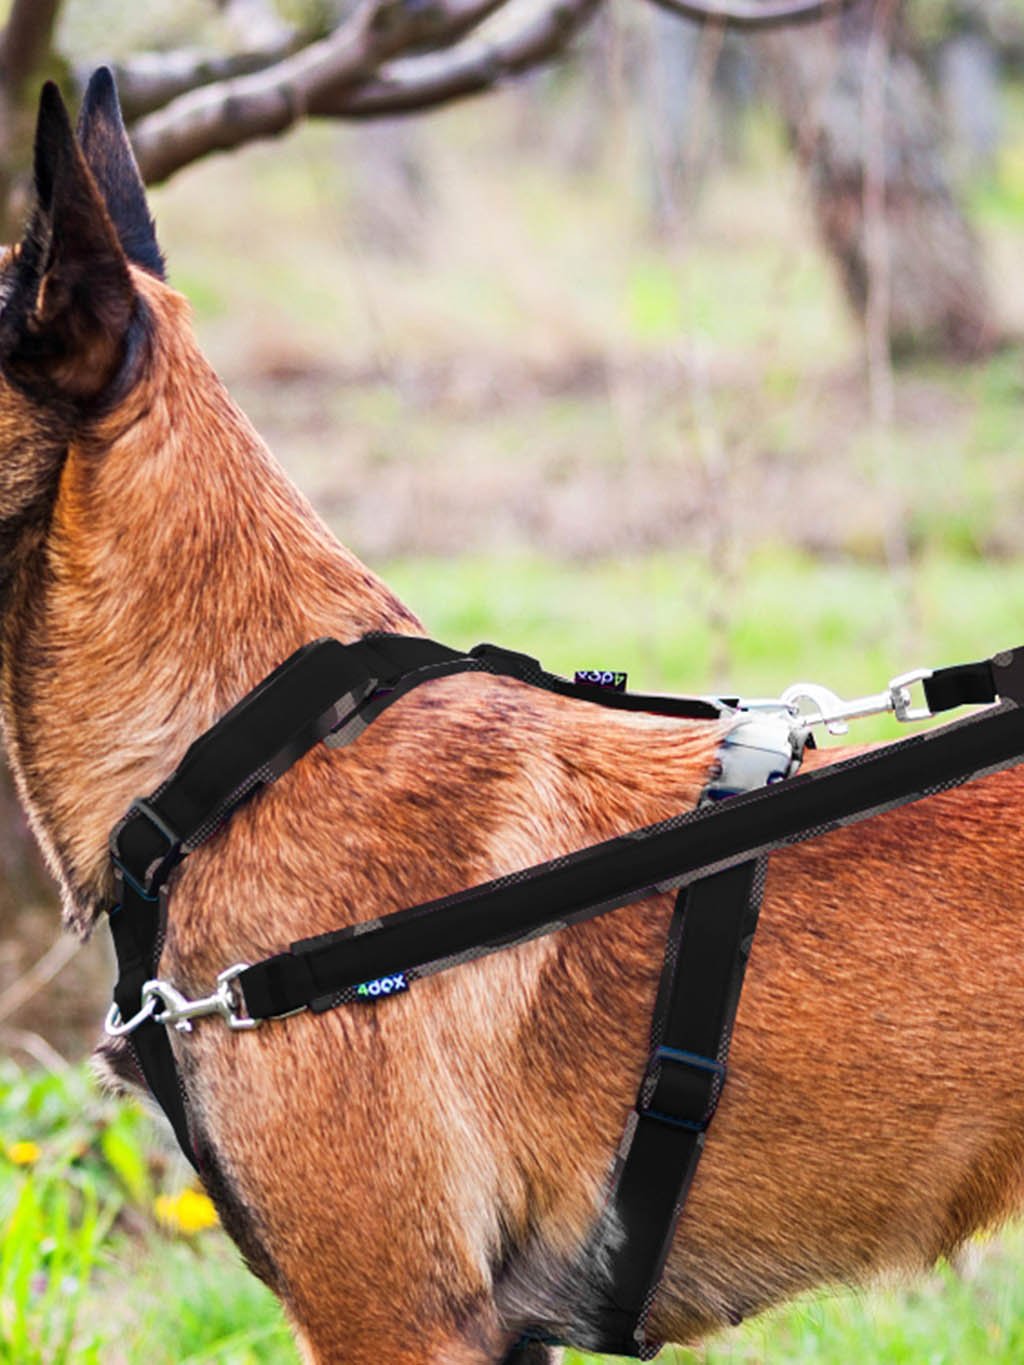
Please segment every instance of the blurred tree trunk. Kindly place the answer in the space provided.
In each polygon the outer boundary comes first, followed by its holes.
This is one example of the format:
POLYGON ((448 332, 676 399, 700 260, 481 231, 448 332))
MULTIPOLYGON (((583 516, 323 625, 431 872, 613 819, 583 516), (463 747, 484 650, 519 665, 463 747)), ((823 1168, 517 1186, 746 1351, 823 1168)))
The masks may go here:
POLYGON ((9 924, 19 905, 30 903, 56 905, 55 887, 43 864, 42 859, 17 798, 10 772, 0 746, 0 927, 9 924))
POLYGON ((51 1046, 69 1060, 82 1056, 95 1041, 108 1000, 112 972, 110 947, 105 934, 97 934, 83 949, 62 937, 57 893, 19 803, 8 767, 0 750, 0 1056, 9 1051, 47 1063, 51 1046))
MULTIPOLYGON (((643 113, 649 151, 649 197, 651 218, 656 231, 668 235, 677 230, 682 220, 684 196, 696 188, 685 184, 688 172, 695 177, 704 169, 704 165, 687 165, 698 158, 686 156, 691 146, 688 133, 695 114, 694 103, 699 96, 697 75, 703 31, 700 26, 680 22, 676 16, 656 8, 649 16, 647 68, 641 75, 636 92, 643 113)), ((706 158, 708 142, 706 138, 698 151, 706 158)))
POLYGON ((0 242, 16 240, 28 208, 27 187, 34 130, 39 80, 45 76, 58 77, 64 65, 52 50, 52 40, 62 0, 12 0, 0 41, 0 242))
MULTIPOLYGON (((890 330, 894 353, 942 353, 957 359, 973 359, 990 351, 997 339, 986 291, 979 245, 955 197, 943 152, 941 122, 929 86, 904 34, 896 27, 885 89, 885 206, 890 254, 891 292, 890 330)), ((869 292, 864 223, 864 84, 865 58, 875 7, 874 0, 866 0, 826 30, 781 31, 764 40, 773 94, 808 177, 820 233, 839 270, 845 293, 859 316, 864 317, 869 292)))
POLYGON ((957 173, 964 178, 991 171, 994 167, 1001 134, 1000 91, 1000 57, 990 20, 989 7, 976 0, 957 0, 952 9, 950 30, 939 46, 937 57, 937 74, 943 102, 952 136, 957 173))
POLYGON ((678 231, 686 218, 686 206, 697 196, 709 171, 722 162, 735 161, 739 158, 741 116, 755 94, 755 73, 748 39, 715 34, 708 26, 681 22, 677 16, 655 7, 648 16, 647 49, 643 63, 636 72, 633 93, 643 121, 648 152, 650 217, 656 231, 666 236, 678 231))
POLYGON ((351 204, 345 211, 355 238, 367 250, 396 256, 415 257, 421 249, 425 223, 432 199, 428 164, 422 153, 420 131, 415 121, 394 119, 374 122, 361 129, 346 145, 346 167, 354 185, 351 204))

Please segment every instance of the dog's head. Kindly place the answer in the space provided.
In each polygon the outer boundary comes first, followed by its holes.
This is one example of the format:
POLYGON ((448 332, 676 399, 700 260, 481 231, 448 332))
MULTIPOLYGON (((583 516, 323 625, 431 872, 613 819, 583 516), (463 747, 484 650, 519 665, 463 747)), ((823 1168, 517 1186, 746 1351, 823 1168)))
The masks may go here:
POLYGON ((22 532, 46 520, 64 455, 76 432, 117 405, 133 387, 143 367, 147 341, 146 311, 136 286, 139 270, 163 278, 163 264, 143 188, 126 133, 111 72, 103 67, 91 79, 82 106, 76 135, 57 87, 49 82, 41 93, 34 152, 35 207, 21 242, 0 256, 0 585, 9 574, 22 532))

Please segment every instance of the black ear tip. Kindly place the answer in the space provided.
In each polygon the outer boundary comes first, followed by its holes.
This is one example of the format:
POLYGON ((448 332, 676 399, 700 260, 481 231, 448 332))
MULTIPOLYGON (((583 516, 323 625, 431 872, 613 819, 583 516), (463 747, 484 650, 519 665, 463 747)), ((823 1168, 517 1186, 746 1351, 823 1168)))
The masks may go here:
POLYGON ((66 104, 56 83, 48 79, 41 89, 37 125, 37 140, 55 133, 61 136, 70 135, 71 129, 70 118, 66 104))
POLYGON ((47 80, 41 90, 34 149, 34 170, 37 195, 45 208, 52 199, 54 168, 73 140, 73 134, 67 108, 56 82, 47 80))
POLYGON ((104 65, 97 68, 90 77, 82 103, 81 112, 82 119, 99 111, 109 112, 120 122, 120 107, 114 74, 109 66, 104 65))
POLYGON ((55 118, 63 122, 69 122, 67 108, 58 86, 53 80, 48 80, 43 84, 40 95, 39 114, 41 121, 44 117, 55 118))
POLYGON ((79 137, 86 148, 93 140, 108 138, 111 132, 124 134, 124 124, 115 77, 111 68, 105 65, 96 69, 91 75, 80 107, 77 128, 79 137))
POLYGON ((109 66, 101 66, 94 71, 88 83, 78 118, 78 136, 86 162, 97 183, 128 259, 162 280, 165 276, 164 262, 156 241, 154 226, 147 206, 145 192, 124 124, 114 74, 109 66))

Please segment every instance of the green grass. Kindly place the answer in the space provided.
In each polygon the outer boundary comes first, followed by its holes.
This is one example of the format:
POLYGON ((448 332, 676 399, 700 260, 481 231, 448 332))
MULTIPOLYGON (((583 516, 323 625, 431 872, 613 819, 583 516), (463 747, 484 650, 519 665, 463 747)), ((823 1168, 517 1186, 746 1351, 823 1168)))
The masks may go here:
MULTIPOLYGON (((683 554, 599 561, 589 566, 522 556, 479 557, 458 561, 397 561, 383 566, 384 576, 416 611, 434 636, 465 648, 485 638, 536 655, 552 670, 570 674, 577 668, 601 667, 628 670, 632 688, 773 695, 797 679, 823 682, 844 696, 879 690, 890 677, 915 665, 955 663, 1013 645, 1024 630, 1024 560, 990 565, 971 558, 937 554, 913 565, 905 579, 874 563, 833 562, 775 548, 753 554, 739 567, 733 584, 722 586, 698 557, 683 554), (714 668, 724 646, 725 667, 714 668)), ((867 739, 897 734, 894 722, 871 722, 856 731, 867 739)))
MULTIPOLYGON (((172 1163, 137 1106, 96 1099, 82 1067, 57 1076, 22 1072, 6 1063, 0 1067, 0 1131, 5 1149, 13 1140, 38 1140, 40 1155, 31 1167, 18 1167, 0 1156, 0 1365, 297 1365, 298 1358, 279 1308, 272 1296, 250 1276, 217 1229, 189 1238, 174 1238, 154 1225, 149 1191, 162 1182, 172 1188, 181 1180, 180 1164, 172 1163), (113 1128, 134 1151, 129 1170, 146 1169, 146 1185, 125 1174, 124 1159, 109 1163, 107 1136, 113 1128)), ((1024 1357, 1024 1229, 1014 1229, 993 1240, 974 1242, 957 1271, 944 1264, 904 1288, 820 1293, 755 1320, 697 1350, 667 1349, 662 1359, 675 1365, 847 1365, 877 1361, 892 1365, 1015 1365, 1024 1357)), ((594 1358, 569 1352, 566 1365, 590 1365, 594 1358)))
MULTIPOLYGON (((670 1365, 858 1365, 883 1361, 887 1365, 1018 1365, 1024 1357, 1024 1288, 1019 1271, 1024 1254, 1024 1231, 1014 1230, 992 1244, 978 1247, 966 1276, 944 1264, 909 1288, 825 1294, 799 1302, 754 1321, 700 1350, 666 1349, 660 1359, 670 1365)), ((598 1358, 572 1353, 566 1365, 590 1365, 598 1358)))
POLYGON ((10 1182, 0 1192, 0 1217, 5 1229, 0 1255, 0 1343, 10 1360, 21 1365, 71 1365, 75 1361, 96 1365, 101 1361, 99 1338, 89 1333, 84 1337, 77 1331, 81 1305, 93 1272, 98 1265, 111 1216, 108 1208, 101 1211, 94 1185, 87 1179, 68 1181, 63 1173, 53 1173, 41 1180, 28 1177, 10 1182))
POLYGON ((56 1073, 20 1070, 11 1063, 0 1063, 0 1360, 0 1365, 187 1365, 279 1365, 297 1359, 277 1302, 244 1268, 233 1248, 218 1230, 189 1235, 157 1223, 155 1195, 179 1190, 187 1180, 182 1161, 168 1154, 153 1119, 134 1102, 120 1103, 98 1095, 85 1066, 56 1073))
POLYGON ((96 1308, 106 1315, 107 1351, 103 1362, 155 1365, 286 1365, 299 1360, 276 1298, 246 1270, 221 1232, 206 1232, 197 1246, 163 1241, 159 1247, 140 1259, 136 1246, 126 1241, 113 1245, 104 1273, 97 1283, 96 1308), (116 1332, 109 1329, 110 1302, 116 1303, 115 1316, 121 1320, 116 1332))

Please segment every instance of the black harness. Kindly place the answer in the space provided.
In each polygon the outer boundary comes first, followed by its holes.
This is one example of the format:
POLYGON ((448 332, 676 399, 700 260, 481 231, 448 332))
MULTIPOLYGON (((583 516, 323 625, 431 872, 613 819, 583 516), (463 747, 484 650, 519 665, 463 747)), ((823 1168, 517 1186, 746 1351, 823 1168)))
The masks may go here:
POLYGON ((148 798, 134 801, 109 841, 118 896, 108 916, 120 969, 107 1031, 125 1035, 187 1158, 196 1166, 185 1095, 166 1030, 214 1012, 238 1030, 306 1009, 319 1013, 345 1004, 375 1002, 411 987, 415 979, 669 890, 678 891, 652 1020, 649 1061, 609 1180, 605 1224, 622 1235, 610 1237, 611 1289, 588 1349, 648 1359, 657 1349, 644 1330, 677 1224, 725 1081, 730 1037, 757 920, 769 852, 1024 761, 1024 648, 922 676, 928 713, 999 702, 972 716, 795 777, 806 732, 792 725, 792 752, 763 773, 768 785, 734 794, 727 781, 711 781, 704 804, 653 825, 410 909, 294 944, 284 953, 224 970, 211 997, 190 1002, 157 976, 174 868, 217 830, 241 804, 272 782, 321 740, 333 748, 350 743, 383 711, 415 686, 465 670, 492 673, 605 707, 699 720, 743 721, 737 700, 640 696, 617 689, 617 676, 578 675, 575 683, 547 673, 528 656, 484 644, 465 654, 420 637, 372 635, 348 646, 327 638, 301 648, 191 746, 173 775, 148 798))

